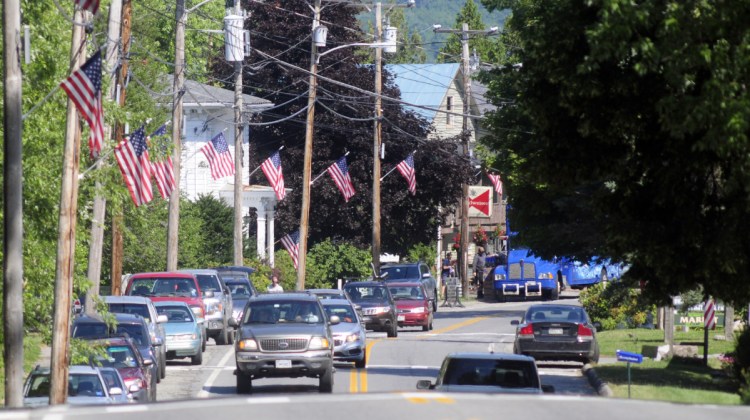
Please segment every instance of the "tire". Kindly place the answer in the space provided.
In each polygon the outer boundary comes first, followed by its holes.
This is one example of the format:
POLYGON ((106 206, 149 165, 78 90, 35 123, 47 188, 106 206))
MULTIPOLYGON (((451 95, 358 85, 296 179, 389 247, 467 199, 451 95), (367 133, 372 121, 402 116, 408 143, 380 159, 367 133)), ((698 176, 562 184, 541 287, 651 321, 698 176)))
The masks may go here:
POLYGON ((214 338, 215 341, 217 345, 225 345, 228 343, 228 339, 227 334, 228 334, 226 326, 224 326, 217 334, 214 338))
POLYGON ((434 313, 438 311, 438 306, 437 302, 438 300, 438 296, 437 289, 434 290, 433 310, 434 313))
POLYGON ((429 320, 428 323, 422 326, 422 331, 429 331, 429 320))
POLYGON ((206 350, 207 337, 204 336, 202 340, 202 346, 201 351, 203 352, 207 351, 206 350))
POLYGON ((166 377, 166 354, 164 354, 162 360, 162 362, 160 366, 161 373, 161 377, 162 379, 166 377))
POLYGON ((363 353, 362 359, 360 360, 355 361, 355 368, 361 369, 366 368, 366 349, 363 353))
POLYGON ((433 321, 431 320, 429 324, 429 330, 433 330, 433 321))
POLYGON ((157 357, 154 363, 156 363, 155 369, 154 372, 153 372, 156 378, 156 382, 157 384, 161 382, 161 377, 162 379, 161 372, 161 362, 160 358, 157 357))
POLYGON ((397 337, 398 326, 399 325, 391 323, 387 329, 387 337, 392 338, 397 337))
POLYGON ((333 375, 333 370, 332 366, 328 366, 330 367, 320 376, 319 381, 319 393, 333 393, 333 386, 334 382, 333 375))
POLYGON ((243 374, 238 369, 236 375, 236 390, 237 394, 252 394, 252 380, 250 377, 243 374))
POLYGON ((231 327, 228 331, 227 338, 227 344, 229 345, 233 345, 235 341, 235 336, 236 332, 237 331, 232 328, 231 327))
POLYGON ((191 365, 201 365, 203 360, 203 353, 204 352, 200 351, 194 356, 191 356, 191 365))

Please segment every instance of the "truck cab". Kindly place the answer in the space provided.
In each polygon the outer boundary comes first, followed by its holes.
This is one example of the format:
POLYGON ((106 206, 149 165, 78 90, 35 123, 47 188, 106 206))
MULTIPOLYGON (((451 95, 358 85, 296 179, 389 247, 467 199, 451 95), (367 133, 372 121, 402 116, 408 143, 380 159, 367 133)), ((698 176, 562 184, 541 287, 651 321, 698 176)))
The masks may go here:
POLYGON ((493 278, 494 294, 498 301, 505 302, 510 296, 524 300, 531 298, 555 300, 559 298, 559 285, 556 275, 557 270, 555 264, 534 256, 526 249, 517 249, 509 252, 506 264, 497 265, 493 271, 493 278))

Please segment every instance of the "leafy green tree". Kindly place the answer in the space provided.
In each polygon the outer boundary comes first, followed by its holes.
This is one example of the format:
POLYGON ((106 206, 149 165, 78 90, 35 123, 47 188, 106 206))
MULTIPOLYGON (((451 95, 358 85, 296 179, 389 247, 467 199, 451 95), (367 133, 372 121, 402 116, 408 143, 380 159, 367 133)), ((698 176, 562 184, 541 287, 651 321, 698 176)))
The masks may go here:
POLYGON ((307 277, 305 284, 306 288, 336 288, 338 279, 363 278, 371 274, 370 262, 372 261, 371 254, 367 249, 362 250, 346 243, 335 243, 329 238, 324 241, 317 243, 311 248, 308 254, 308 266, 306 271, 307 277))
POLYGON ((745 214, 750 201, 746 188, 750 164, 747 139, 750 95, 744 87, 749 77, 747 19, 750 9, 726 3, 660 0, 649 2, 557 0, 483 0, 488 7, 513 9, 505 28, 516 37, 518 66, 499 68, 489 76, 491 93, 498 110, 487 119, 494 134, 483 141, 496 154, 496 165, 506 173, 512 230, 520 232, 516 241, 527 244, 541 257, 572 256, 586 261, 593 253, 629 263, 627 278, 647 281, 645 293, 654 299, 667 303, 672 295, 702 286, 707 293, 737 306, 750 302, 750 290, 743 283, 750 273, 750 225, 745 214))
MULTIPOLYGON (((389 8, 387 4, 383 7, 388 10, 386 16, 392 26, 397 28, 398 39, 397 40, 398 48, 397 53, 392 56, 388 54, 384 54, 385 61, 389 64, 402 64, 425 63, 427 59, 427 54, 423 46, 423 40, 419 32, 411 31, 406 20, 405 9, 398 7, 389 8)), ((395 4, 395 0, 390 1, 395 4)))
MULTIPOLYGON (((480 35, 469 35, 469 48, 470 54, 477 53, 480 62, 498 63, 503 60, 505 53, 505 49, 502 44, 495 38, 480 33, 480 35)), ((462 30, 464 23, 467 23, 469 30, 477 30, 482 31, 487 29, 477 5, 473 0, 467 0, 464 6, 456 17, 454 29, 462 30)), ((462 55, 462 34, 453 33, 448 35, 445 44, 440 50, 437 57, 437 61, 441 63, 460 62, 462 55)))

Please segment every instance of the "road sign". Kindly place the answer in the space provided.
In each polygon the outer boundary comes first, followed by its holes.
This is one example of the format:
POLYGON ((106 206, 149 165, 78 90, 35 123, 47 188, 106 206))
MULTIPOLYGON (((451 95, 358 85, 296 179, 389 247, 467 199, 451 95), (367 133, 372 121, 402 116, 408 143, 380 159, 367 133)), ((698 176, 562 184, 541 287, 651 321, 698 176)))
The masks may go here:
POLYGON ((622 362, 637 363, 642 363, 644 357, 640 354, 620 350, 616 350, 617 360, 622 362))
POLYGON ((492 207, 493 205, 491 192, 492 188, 490 187, 476 186, 469 186, 469 191, 468 204, 469 208, 468 215, 470 217, 481 217, 488 218, 492 216, 492 207))

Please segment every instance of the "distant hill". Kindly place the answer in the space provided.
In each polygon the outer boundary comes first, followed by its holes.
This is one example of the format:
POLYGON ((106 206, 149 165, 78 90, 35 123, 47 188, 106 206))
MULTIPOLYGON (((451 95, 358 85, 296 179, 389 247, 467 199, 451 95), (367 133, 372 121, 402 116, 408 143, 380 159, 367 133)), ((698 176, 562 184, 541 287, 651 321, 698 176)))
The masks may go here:
MULTIPOLYGON (((405 14, 411 31, 419 33, 424 41, 424 45, 428 58, 428 62, 434 62, 438 52, 442 46, 448 34, 434 34, 433 29, 433 24, 440 24, 444 28, 452 28, 455 23, 457 14, 465 6, 465 0, 416 0, 416 8, 406 9, 405 14)), ((483 12, 483 20, 487 28, 494 26, 502 28, 509 11, 488 13, 479 0, 473 0, 483 12)), ((363 25, 371 24, 374 18, 374 12, 360 14, 359 19, 363 25)), ((383 0, 384 9, 389 0, 383 0)), ((396 0, 400 3, 405 3, 407 0, 396 0)))

